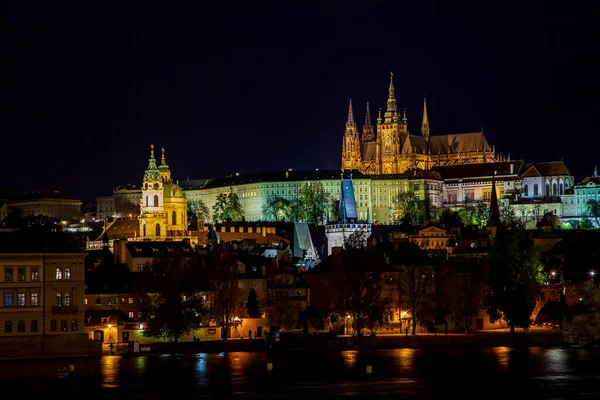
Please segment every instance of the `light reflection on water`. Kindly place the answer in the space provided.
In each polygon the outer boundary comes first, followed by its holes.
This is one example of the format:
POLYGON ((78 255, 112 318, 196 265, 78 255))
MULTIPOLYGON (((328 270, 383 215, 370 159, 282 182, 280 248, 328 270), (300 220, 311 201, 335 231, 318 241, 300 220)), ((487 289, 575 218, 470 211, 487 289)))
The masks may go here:
POLYGON ((560 348, 552 348, 546 350, 545 355, 546 368, 548 372, 557 374, 568 373, 572 372, 572 370, 568 364, 568 360, 569 356, 568 349, 560 348))
POLYGON ((392 351, 391 353, 394 358, 394 361, 400 366, 401 370, 414 370, 415 361, 417 349, 402 348, 404 349, 397 349, 392 351))
POLYGON ((342 352, 341 353, 342 359, 344 364, 347 369, 353 369, 356 367, 357 363, 358 351, 344 351, 342 352))
POLYGON ((121 367, 122 357, 120 356, 112 355, 110 356, 103 356, 101 360, 101 364, 102 384, 103 387, 118 387, 120 382, 119 377, 119 372, 121 367))
POLYGON ((497 347, 491 348, 496 357, 496 361, 498 366, 499 366, 501 371, 507 372, 509 371, 511 354, 512 348, 501 346, 503 347, 497 347))

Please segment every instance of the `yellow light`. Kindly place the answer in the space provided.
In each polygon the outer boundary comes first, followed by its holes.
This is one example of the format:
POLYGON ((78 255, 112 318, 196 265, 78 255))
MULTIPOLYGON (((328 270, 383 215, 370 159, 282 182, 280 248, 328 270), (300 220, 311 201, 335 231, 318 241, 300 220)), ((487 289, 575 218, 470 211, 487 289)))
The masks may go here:
POLYGON ((108 327, 111 328, 112 328, 112 324, 108 324, 108 327))
POLYGON ((401 316, 404 317, 406 316, 407 312, 406 311, 402 311, 401 316))

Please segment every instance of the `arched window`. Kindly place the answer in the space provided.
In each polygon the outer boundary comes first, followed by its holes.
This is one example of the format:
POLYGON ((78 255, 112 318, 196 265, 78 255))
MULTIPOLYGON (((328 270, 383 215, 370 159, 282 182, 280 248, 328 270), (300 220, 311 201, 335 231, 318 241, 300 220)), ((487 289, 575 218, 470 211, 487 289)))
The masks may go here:
POLYGON ((74 318, 71 322, 71 329, 72 331, 76 331, 78 327, 77 324, 77 320, 75 319, 74 318))
POLYGON ((557 196, 558 192, 557 191, 557 185, 558 184, 554 183, 552 185, 552 196, 557 196))
POLYGON ((65 268, 64 271, 64 279, 66 280, 70 280, 71 278, 71 273, 70 268, 65 268))
POLYGON ((523 190, 524 196, 528 196, 528 186, 526 183, 524 186, 524 192, 523 190))
POLYGON ((172 211, 172 225, 176 225, 177 224, 177 220, 176 211, 172 211))
POLYGON ((569 189, 570 185, 570 183, 568 179, 565 181, 565 190, 569 189))
POLYGON ((545 196, 549 196, 551 194, 550 189, 550 184, 548 183, 546 183, 545 188, 545 196))
POLYGON ((559 191, 560 195, 563 195, 564 193, 564 189, 562 181, 559 185, 559 191))
POLYGON ((146 199, 146 207, 150 206, 149 205, 149 197, 147 194, 146 199))
POLYGON ((161 231, 160 224, 156 224, 155 233, 156 236, 160 237, 161 235, 161 231))
POLYGON ((64 306, 70 306, 70 293, 68 292, 67 291, 64 295, 64 306))
POLYGON ((67 331, 67 321, 63 319, 62 321, 61 319, 61 331, 67 331))
POLYGON ((62 306, 62 294, 59 292, 57 292, 56 297, 56 305, 58 306, 62 306))
POLYGON ((36 320, 32 320, 31 323, 31 332, 37 332, 38 330, 38 321, 36 320))
POLYGON ((538 184, 536 184, 538 183, 534 184, 533 191, 533 196, 538 196, 539 192, 538 188, 538 184))
POLYGON ((158 195, 154 195, 154 207, 159 207, 159 199, 158 195))
POLYGON ((8 321, 5 321, 5 325, 4 332, 7 333, 11 333, 12 331, 12 322, 10 320, 6 320, 8 321))
POLYGON ((62 272, 62 268, 56 268, 55 277, 56 280, 62 280, 63 275, 62 272))
POLYGON ((25 332, 25 325, 24 320, 19 320, 18 323, 18 332, 25 332))

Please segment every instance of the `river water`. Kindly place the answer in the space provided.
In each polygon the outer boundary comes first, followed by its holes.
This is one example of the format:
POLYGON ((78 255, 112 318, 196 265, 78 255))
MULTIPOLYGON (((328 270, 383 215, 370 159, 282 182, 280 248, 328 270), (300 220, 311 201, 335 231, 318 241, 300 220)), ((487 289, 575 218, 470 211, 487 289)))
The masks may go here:
POLYGON ((237 352, 216 354, 113 356, 90 359, 20 361, 0 363, 0 384, 5 394, 15 392, 23 399, 28 395, 60 396, 64 398, 81 398, 180 399, 205 398, 308 399, 349 397, 378 398, 482 399, 499 398, 557 399, 579 397, 600 398, 600 350, 563 348, 506 348, 462 349, 445 347, 433 349, 410 349, 306 353, 298 352, 282 355, 237 352), (71 363, 75 371, 68 373, 57 371, 67 369, 71 363), (267 363, 272 363, 272 372, 267 372, 267 363), (372 374, 367 373, 367 366, 371 366, 372 374))

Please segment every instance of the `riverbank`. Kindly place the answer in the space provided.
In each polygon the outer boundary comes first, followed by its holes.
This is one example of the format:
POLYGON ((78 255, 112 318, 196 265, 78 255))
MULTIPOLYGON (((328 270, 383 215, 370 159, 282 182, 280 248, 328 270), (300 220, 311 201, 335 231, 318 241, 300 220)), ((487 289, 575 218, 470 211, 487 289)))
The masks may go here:
MULTIPOLYGON (((156 343, 142 346, 141 352, 135 355, 179 353, 185 354, 202 353, 288 351, 328 351, 367 350, 409 348, 416 349, 421 348, 450 346, 459 347, 554 347, 563 345, 561 331, 543 330, 525 332, 519 332, 510 337, 507 331, 493 331, 479 332, 467 335, 461 334, 422 334, 414 336, 396 335, 386 335, 360 338, 344 336, 323 341, 309 339, 305 343, 303 339, 292 345, 274 343, 269 349, 263 338, 248 340, 225 340, 172 343, 156 343)), ((115 354, 128 354, 128 348, 115 348, 115 354)))

